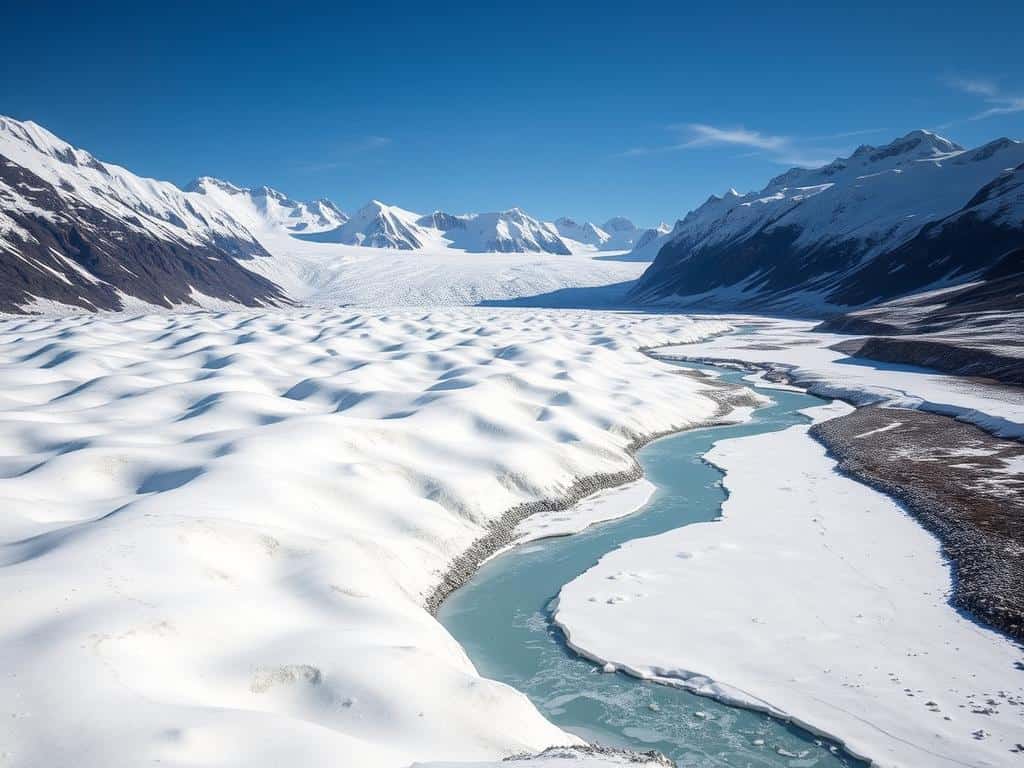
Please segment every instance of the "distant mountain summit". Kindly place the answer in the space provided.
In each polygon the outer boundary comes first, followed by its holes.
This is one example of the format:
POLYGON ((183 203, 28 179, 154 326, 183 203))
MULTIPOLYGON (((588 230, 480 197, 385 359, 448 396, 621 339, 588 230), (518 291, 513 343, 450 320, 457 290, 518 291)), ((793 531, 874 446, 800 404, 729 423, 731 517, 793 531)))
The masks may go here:
POLYGON ((88 152, 72 146, 35 123, 0 117, 0 311, 28 311, 48 308, 51 302, 92 310, 122 310, 134 300, 168 308, 217 300, 254 307, 289 303, 282 289, 260 273, 277 275, 268 246, 287 251, 292 237, 364 247, 440 251, 570 254, 582 246, 561 236, 554 225, 537 219, 518 208, 493 213, 454 214, 438 211, 424 216, 374 199, 350 217, 330 200, 297 201, 270 187, 245 188, 210 176, 202 176, 181 189, 171 183, 137 176, 124 168, 98 160, 88 152))
POLYGON ((331 242, 375 248, 390 248, 404 250, 416 250, 422 248, 430 240, 429 236, 418 223, 420 215, 376 200, 371 200, 357 211, 348 219, 333 229, 307 238, 321 242, 331 242))
POLYGON ((588 221, 581 224, 568 217, 561 217, 552 222, 560 235, 582 244, 592 246, 599 249, 611 239, 609 233, 588 221))
POLYGON ((764 189, 742 195, 733 190, 710 199, 679 221, 658 246, 657 257, 631 294, 639 302, 672 302, 722 308, 771 308, 816 313, 863 305, 926 288, 952 284, 982 273, 1008 250, 1024 243, 1024 200, 1015 182, 1024 159, 1024 143, 1003 138, 969 150, 930 131, 915 130, 882 147, 863 145, 850 155, 816 169, 794 168, 772 179, 764 189))
POLYGON ((560 234, 565 238, 584 247, 573 250, 625 251, 635 250, 642 242, 648 242, 657 235, 654 229, 638 228, 629 218, 619 216, 611 218, 599 226, 588 221, 581 224, 570 218, 564 217, 557 219, 554 224, 560 234))
POLYGON ((553 225, 536 219, 518 208, 492 213, 454 214, 439 211, 423 215, 372 200, 344 224, 331 231, 311 235, 305 239, 379 248, 391 248, 403 250, 438 249, 452 249, 475 253, 490 252, 571 254, 572 250, 553 225))
POLYGON ((316 232, 334 228, 346 222, 349 218, 333 202, 323 199, 311 202, 294 201, 275 189, 265 186, 255 189, 241 188, 220 179, 205 176, 196 179, 184 187, 184 191, 202 194, 216 201, 217 205, 231 212, 234 216, 252 230, 281 229, 293 232, 316 232))

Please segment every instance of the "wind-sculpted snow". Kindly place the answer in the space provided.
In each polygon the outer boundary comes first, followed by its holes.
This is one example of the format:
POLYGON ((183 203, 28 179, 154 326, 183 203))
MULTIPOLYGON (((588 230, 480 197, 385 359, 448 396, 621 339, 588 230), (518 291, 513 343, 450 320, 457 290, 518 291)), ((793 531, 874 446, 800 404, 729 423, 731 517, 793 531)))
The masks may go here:
POLYGON ((634 465, 626 448, 635 437, 705 421, 719 409, 710 387, 637 351, 643 346, 697 339, 727 326, 677 317, 506 310, 364 312, 338 311, 4 319, 0 326, 0 592, 3 596, 0 742, 6 765, 135 766, 145 764, 244 766, 405 766, 417 760, 485 760, 577 741, 545 721, 521 694, 478 676, 458 645, 422 607, 449 564, 511 506, 564 493, 579 477, 628 470, 634 465))

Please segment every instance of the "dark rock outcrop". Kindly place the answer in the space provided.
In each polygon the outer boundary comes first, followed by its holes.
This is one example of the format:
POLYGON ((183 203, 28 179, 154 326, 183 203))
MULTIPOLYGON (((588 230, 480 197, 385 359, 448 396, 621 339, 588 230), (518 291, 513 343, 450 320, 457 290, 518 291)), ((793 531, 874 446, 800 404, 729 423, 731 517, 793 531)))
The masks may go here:
POLYGON ((0 155, 0 192, 5 188, 17 193, 18 205, 8 204, 0 193, 0 209, 9 222, 0 256, 0 311, 19 312, 36 297, 88 310, 115 310, 123 308, 121 293, 161 307, 194 303, 193 290, 211 297, 254 307, 288 303, 284 293, 272 282, 246 269, 240 262, 255 255, 268 255, 255 240, 219 238, 201 245, 157 237, 131 221, 118 219, 78 199, 63 196, 51 185, 27 169, 0 155))

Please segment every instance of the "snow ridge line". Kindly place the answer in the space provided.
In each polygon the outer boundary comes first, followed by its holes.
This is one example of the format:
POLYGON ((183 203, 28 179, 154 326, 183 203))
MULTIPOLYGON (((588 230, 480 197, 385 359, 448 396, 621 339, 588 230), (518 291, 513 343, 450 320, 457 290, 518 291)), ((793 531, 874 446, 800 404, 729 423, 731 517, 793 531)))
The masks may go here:
MULTIPOLYGON (((723 425, 730 423, 725 417, 738 406, 749 405, 755 402, 746 386, 722 386, 718 390, 706 391, 705 396, 719 401, 719 409, 713 417, 703 422, 681 426, 674 425, 664 430, 634 437, 625 449, 633 463, 630 469, 612 473, 598 473, 577 477, 562 495, 518 504, 505 511, 500 518, 489 525, 490 530, 476 540, 462 553, 455 557, 424 603, 425 609, 435 618, 441 605, 448 596, 469 581, 482 564, 492 556, 513 544, 513 533, 519 523, 537 513, 567 509, 597 492, 638 480, 643 476, 643 470, 635 455, 643 446, 660 438, 683 431, 723 425)), ((697 375, 689 371, 680 370, 679 375, 697 375)))

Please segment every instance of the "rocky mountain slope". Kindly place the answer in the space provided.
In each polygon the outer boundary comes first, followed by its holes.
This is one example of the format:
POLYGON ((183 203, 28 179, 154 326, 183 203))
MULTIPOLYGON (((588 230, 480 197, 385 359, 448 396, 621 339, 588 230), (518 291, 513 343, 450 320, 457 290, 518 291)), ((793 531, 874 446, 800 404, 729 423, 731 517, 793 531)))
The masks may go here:
MULTIPOLYGON (((440 211, 424 215, 373 200, 350 217, 329 200, 297 201, 269 187, 245 188, 211 177, 200 177, 182 189, 171 183, 140 177, 122 167, 101 161, 32 122, 0 118, 0 312, 40 311, 63 305, 89 310, 118 310, 139 302, 159 306, 234 304, 252 306, 289 303, 278 277, 300 269, 305 284, 336 283, 346 265, 359 260, 361 248, 321 248, 310 259, 299 258, 314 242, 447 255, 488 252, 565 255, 596 250, 597 245, 583 244, 561 235, 555 225, 535 218, 518 208, 492 213, 454 215, 440 211)), ((597 239, 604 243, 624 242, 636 228, 626 219, 615 219, 607 224, 619 241, 595 226, 597 239)))
POLYGON ((194 303, 198 295, 250 306, 286 303, 286 297, 272 282, 244 268, 245 260, 268 254, 244 225, 200 194, 184 192, 172 184, 139 177, 118 166, 104 163, 84 151, 73 147, 36 124, 0 117, 0 311, 20 311, 52 301, 88 309, 121 309, 132 298, 161 306, 194 303))
POLYGON ((639 302, 664 302, 720 308, 768 309, 815 314, 865 306, 913 292, 966 282, 996 264, 1005 254, 1024 244, 1024 190, 1021 185, 1024 143, 1001 138, 971 151, 928 131, 915 131, 882 147, 862 146, 851 155, 816 169, 795 168, 773 179, 762 191, 741 195, 732 190, 722 197, 714 196, 675 225, 631 295, 639 302))
POLYGON ((1024 248, 1016 248, 982 273, 979 279, 950 288, 915 294, 830 318, 819 326, 819 330, 864 335, 842 343, 840 348, 848 354, 880 361, 919 365, 961 375, 980 376, 1024 386, 1024 248))

